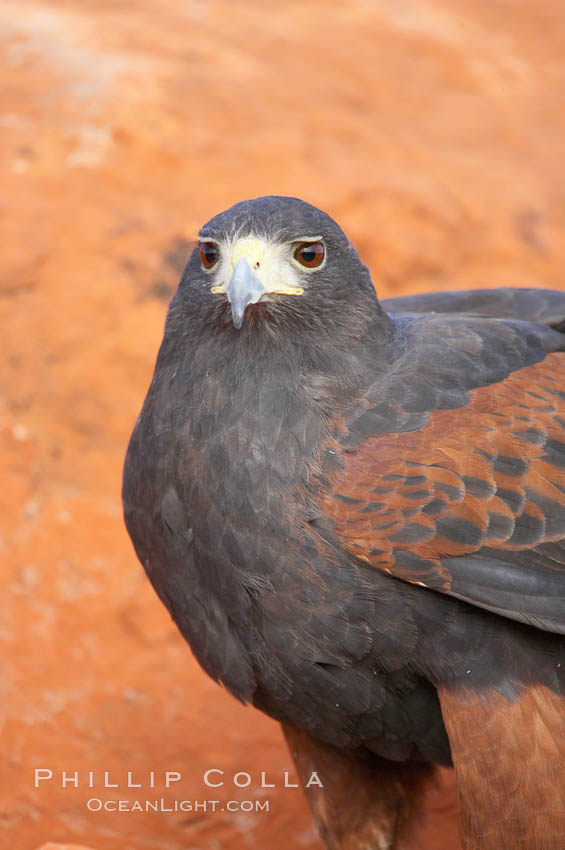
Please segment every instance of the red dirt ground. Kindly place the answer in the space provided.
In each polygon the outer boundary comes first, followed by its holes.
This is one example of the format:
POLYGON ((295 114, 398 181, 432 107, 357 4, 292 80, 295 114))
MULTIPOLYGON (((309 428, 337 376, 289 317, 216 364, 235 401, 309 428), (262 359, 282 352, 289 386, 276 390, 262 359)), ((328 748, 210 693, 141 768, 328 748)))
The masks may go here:
MULTIPOLYGON (((0 411, 2 606, 0 633, 2 645, 0 847, 14 850, 77 844, 100 850, 243 850, 247 848, 320 848, 301 791, 281 787, 291 763, 275 723, 238 704, 202 674, 141 572, 122 524, 119 478, 125 447, 149 381, 169 299, 198 227, 207 218, 241 198, 270 193, 298 195, 333 213, 359 248, 382 295, 438 288, 510 285, 565 287, 565 28, 560 0, 355 0, 339 4, 324 0, 220 2, 202 0, 1 0, 0 49, 3 65, 0 111, 1 190, 0 297, 3 360, 0 411), (104 799, 270 800, 271 813, 162 813, 90 812, 85 804, 92 796, 104 799), (165 770, 181 771, 183 780, 170 790, 123 788, 129 769, 133 782, 161 782, 165 770), (210 766, 225 770, 226 787, 207 790, 202 775, 210 766), (252 774, 250 788, 235 789, 229 779, 238 769, 252 774), (80 771, 80 787, 61 787, 61 771, 80 771), (34 788, 34 768, 51 768, 55 778, 34 788), (262 770, 276 789, 258 789, 262 770), (103 789, 104 770, 120 789, 103 789), (87 771, 95 771, 95 789, 86 788, 87 771)), ((456 850, 455 801, 448 774, 419 850, 456 850)))

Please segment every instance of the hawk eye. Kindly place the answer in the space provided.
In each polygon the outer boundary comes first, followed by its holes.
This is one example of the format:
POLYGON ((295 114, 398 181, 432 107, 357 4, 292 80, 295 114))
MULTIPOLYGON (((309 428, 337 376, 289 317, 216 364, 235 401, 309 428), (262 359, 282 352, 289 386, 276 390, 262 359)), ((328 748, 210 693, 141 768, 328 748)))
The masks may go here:
POLYGON ((200 244, 199 253, 200 261, 203 268, 207 270, 211 269, 218 261, 220 254, 219 247, 213 242, 204 242, 200 244))
POLYGON ((323 242, 304 242, 298 244, 294 252, 294 259, 303 266, 307 268, 312 269, 319 267, 323 262, 325 255, 325 248, 323 242))

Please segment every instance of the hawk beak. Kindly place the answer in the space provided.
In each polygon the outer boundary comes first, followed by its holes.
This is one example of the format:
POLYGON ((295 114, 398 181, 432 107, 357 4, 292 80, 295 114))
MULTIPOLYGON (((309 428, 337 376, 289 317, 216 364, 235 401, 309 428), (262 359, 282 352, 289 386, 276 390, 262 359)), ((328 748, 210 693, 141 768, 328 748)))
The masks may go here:
POLYGON ((267 291, 261 282, 253 273, 246 259, 242 258, 236 264, 231 278, 225 290, 229 301, 231 305, 232 317, 235 328, 239 330, 242 326, 246 309, 249 304, 257 303, 267 291))

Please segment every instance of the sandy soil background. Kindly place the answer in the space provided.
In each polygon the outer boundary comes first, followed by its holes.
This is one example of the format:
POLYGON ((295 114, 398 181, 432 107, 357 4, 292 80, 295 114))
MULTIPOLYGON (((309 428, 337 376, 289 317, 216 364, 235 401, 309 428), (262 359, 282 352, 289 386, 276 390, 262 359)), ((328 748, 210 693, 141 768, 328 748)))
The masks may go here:
MULTIPOLYGON (((342 224, 371 268, 381 295, 441 288, 508 285, 565 287, 565 30, 561 0, 351 0, 343 3, 315 0, 220 2, 200 0, 0 0, 0 54, 3 68, 0 101, 0 307, 1 315, 0 476, 2 585, 0 706, 2 735, 0 847, 33 850, 46 842, 88 845, 96 850, 244 850, 248 848, 320 848, 300 791, 282 787, 291 763, 275 723, 231 699, 200 671, 151 589, 134 556, 121 519, 120 474, 126 443, 148 385, 169 299, 200 223, 241 198, 271 193, 298 195, 326 209, 342 224), (271 813, 119 813, 87 811, 92 796, 105 799, 270 800, 271 813), (202 779, 209 767, 225 770, 226 785, 210 794, 202 779), (167 791, 161 787, 165 769, 181 771, 183 781, 167 791), (234 789, 230 777, 240 769, 252 775, 250 788, 234 789), (50 768, 54 779, 34 789, 33 768, 50 768), (79 787, 61 787, 61 771, 80 771, 79 787), (156 789, 126 789, 128 769, 134 782, 148 784, 154 770, 156 789), (259 789, 263 769, 276 789, 259 789), (104 790, 104 770, 121 788, 104 790), (95 789, 86 787, 93 770, 95 789)), ((448 779, 433 801, 434 816, 419 847, 455 850, 455 803, 448 779)))

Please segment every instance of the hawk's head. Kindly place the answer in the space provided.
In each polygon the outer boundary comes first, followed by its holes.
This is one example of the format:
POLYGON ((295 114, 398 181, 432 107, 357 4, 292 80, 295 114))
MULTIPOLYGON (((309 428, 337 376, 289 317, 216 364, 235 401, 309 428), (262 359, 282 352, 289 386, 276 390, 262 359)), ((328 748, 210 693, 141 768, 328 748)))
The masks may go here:
POLYGON ((326 315, 330 325, 340 316, 340 305, 357 308, 369 298, 375 305, 376 299, 368 272, 342 230, 326 213, 296 198, 268 196, 241 202, 210 220, 200 231, 198 244, 192 254, 181 282, 180 295, 198 311, 206 311, 212 320, 228 316, 237 330, 254 321, 306 318, 318 326, 326 315))

